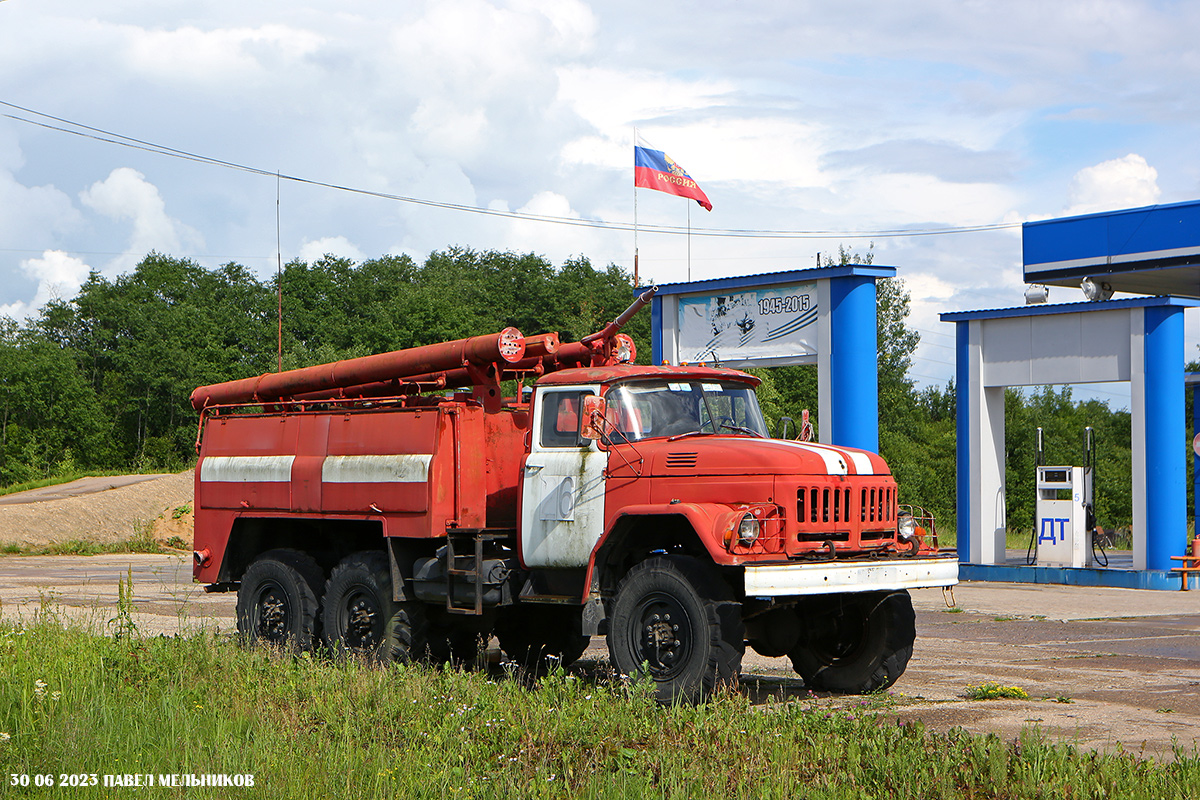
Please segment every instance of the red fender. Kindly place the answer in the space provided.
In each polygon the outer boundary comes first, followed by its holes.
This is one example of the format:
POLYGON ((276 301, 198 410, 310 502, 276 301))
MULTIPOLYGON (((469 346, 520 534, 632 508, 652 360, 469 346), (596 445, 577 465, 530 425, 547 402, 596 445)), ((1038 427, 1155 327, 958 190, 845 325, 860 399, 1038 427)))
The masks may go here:
POLYGON ((626 506, 621 513, 611 520, 604 533, 590 554, 584 584, 591 592, 599 589, 594 583, 596 558, 599 552, 609 540, 615 528, 624 520, 631 517, 670 516, 683 516, 695 531, 715 564, 726 566, 734 566, 743 563, 747 559, 731 554, 723 545, 725 530, 741 520, 746 510, 715 503, 676 503, 672 504, 650 504, 626 506))

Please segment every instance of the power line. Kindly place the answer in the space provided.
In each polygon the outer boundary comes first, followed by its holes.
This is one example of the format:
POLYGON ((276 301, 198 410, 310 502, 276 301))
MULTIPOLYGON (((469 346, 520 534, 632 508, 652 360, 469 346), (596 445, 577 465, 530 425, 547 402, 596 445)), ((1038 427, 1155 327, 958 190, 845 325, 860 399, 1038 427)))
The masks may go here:
MULTIPOLYGON (((19 122, 106 143, 180 159, 312 186, 439 209, 519 220, 618 231, 634 231, 634 225, 629 223, 514 212, 387 193, 299 177, 208 156, 155 143, 62 118, 0 100, 0 105, 56 123, 41 121, 6 113, 0 116, 19 122)), ((934 228, 888 229, 868 231, 824 231, 691 228, 690 235, 706 237, 762 239, 871 239, 919 237, 995 231, 1017 227, 1021 224, 1013 222, 966 226, 950 226, 934 228)), ((636 227, 642 232, 672 235, 688 235, 686 227, 642 224, 636 227)))

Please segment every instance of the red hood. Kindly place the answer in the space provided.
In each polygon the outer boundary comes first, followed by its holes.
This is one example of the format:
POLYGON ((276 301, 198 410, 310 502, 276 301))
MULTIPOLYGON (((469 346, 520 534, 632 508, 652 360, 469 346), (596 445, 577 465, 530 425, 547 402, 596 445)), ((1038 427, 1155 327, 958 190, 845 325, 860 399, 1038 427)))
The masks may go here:
MULTIPOLYGON (((697 435, 679 438, 673 441, 658 439, 637 442, 632 445, 645 458, 650 476, 777 475, 891 475, 888 466, 878 454, 854 448, 781 440, 756 438, 748 436, 697 435)), ((621 445, 616 449, 627 450, 629 445, 621 445)))

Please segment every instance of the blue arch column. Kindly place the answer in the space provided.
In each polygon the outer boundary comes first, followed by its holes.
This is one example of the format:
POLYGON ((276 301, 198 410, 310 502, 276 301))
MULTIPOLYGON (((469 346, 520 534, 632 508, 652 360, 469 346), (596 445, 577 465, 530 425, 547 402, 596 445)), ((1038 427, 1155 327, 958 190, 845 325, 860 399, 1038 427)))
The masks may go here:
POLYGON ((1184 544, 1179 532, 1186 530, 1186 463, 1179 445, 1179 432, 1186 429, 1184 396, 1180 389, 1183 385, 1184 345, 1183 309, 1176 307, 1149 307, 1144 309, 1144 368, 1145 418, 1144 422, 1146 515, 1146 568, 1153 570, 1170 570, 1174 565, 1170 556, 1183 554, 1184 544))
POLYGON ((830 279, 829 283, 830 305, 830 400, 834 410, 830 443, 877 452, 879 447, 878 430, 878 385, 876 308, 877 301, 875 276, 852 275, 830 279))
MULTIPOLYGON (((1185 381, 1190 388, 1193 406, 1192 423, 1192 431, 1193 437, 1200 437, 1200 371, 1186 374, 1185 381)), ((1196 521, 1197 526, 1200 526, 1200 448, 1192 452, 1193 474, 1193 516, 1196 521)), ((1200 537, 1200 527, 1194 533, 1195 537, 1200 537)))
POLYGON ((972 528, 971 501, 971 486, 975 477, 972 461, 971 435, 972 429, 969 413, 971 405, 970 356, 970 331, 968 322, 955 322, 956 340, 956 510, 957 547, 960 563, 968 564, 972 562, 971 532, 972 528))

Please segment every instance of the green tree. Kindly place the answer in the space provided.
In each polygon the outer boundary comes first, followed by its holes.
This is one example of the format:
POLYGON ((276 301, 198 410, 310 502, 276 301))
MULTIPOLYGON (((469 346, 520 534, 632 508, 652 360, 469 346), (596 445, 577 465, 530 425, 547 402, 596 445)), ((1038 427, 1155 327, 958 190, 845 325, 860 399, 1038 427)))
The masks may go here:
POLYGON ((76 353, 45 335, 35 326, 19 327, 12 319, 2 318, 0 322, 0 484, 8 484, 43 478, 79 467, 102 466, 113 459, 111 425, 80 365, 76 353))

